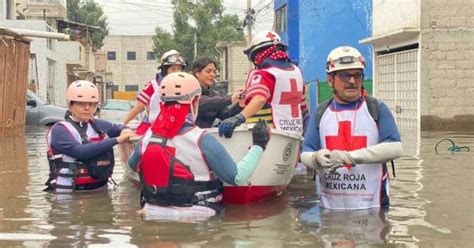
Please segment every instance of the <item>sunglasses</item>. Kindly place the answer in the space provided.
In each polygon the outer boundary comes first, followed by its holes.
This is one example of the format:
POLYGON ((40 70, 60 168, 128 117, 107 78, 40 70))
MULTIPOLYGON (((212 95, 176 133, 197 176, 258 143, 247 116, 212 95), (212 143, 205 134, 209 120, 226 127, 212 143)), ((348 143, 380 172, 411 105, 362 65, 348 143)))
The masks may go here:
POLYGON ((347 72, 338 72, 334 74, 337 75, 342 81, 346 82, 350 81, 351 77, 352 79, 353 77, 356 82, 360 82, 363 81, 364 77, 364 74, 362 73, 356 73, 352 74, 347 72))

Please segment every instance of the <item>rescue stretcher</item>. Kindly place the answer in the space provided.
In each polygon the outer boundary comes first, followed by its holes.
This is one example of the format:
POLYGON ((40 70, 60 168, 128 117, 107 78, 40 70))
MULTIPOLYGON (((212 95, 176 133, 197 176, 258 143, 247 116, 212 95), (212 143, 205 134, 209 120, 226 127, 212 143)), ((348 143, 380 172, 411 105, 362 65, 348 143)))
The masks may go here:
MULTIPOLYGON (((271 137, 256 169, 248 181, 246 186, 240 186, 224 185, 223 201, 227 203, 246 204, 270 198, 278 195, 282 193, 292 180, 299 157, 302 136, 275 129, 271 129, 271 137)), ((210 128, 206 131, 217 138, 236 162, 243 158, 252 142, 251 129, 255 124, 243 124, 235 129, 231 139, 227 139, 218 136, 218 128, 210 128)), ((128 164, 128 158, 134 148, 134 143, 126 143, 119 145, 120 157, 125 174, 131 180, 135 182, 139 182, 139 177, 137 173, 131 170, 128 164)))

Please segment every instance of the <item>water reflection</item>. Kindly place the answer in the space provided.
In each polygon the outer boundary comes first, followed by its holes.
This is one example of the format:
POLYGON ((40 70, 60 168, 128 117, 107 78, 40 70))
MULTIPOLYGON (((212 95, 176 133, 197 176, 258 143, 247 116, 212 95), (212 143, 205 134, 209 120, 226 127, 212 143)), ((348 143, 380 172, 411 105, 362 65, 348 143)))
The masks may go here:
POLYGON ((311 175, 296 176, 285 194, 273 200, 250 205, 225 205, 226 214, 198 223, 181 223, 148 221, 138 214, 139 204, 139 191, 137 186, 125 179, 122 167, 118 164, 113 175, 119 186, 115 188, 109 185, 109 190, 90 194, 58 195, 42 192, 49 170, 46 155, 45 129, 35 129, 16 137, 0 137, 0 246, 55 247, 71 246, 164 247, 329 247, 337 246, 348 247, 360 246, 433 247, 466 247, 474 243, 473 237, 474 176, 472 172, 473 152, 435 154, 434 145, 442 138, 451 138, 458 144, 474 148, 474 133, 422 133, 419 156, 404 157, 396 162, 397 178, 391 178, 391 206, 388 212, 367 211, 331 212, 319 208, 311 175))
POLYGON ((388 243, 391 226, 388 220, 388 209, 377 209, 349 211, 339 211, 324 209, 317 205, 311 208, 299 212, 297 221, 300 223, 300 231, 310 233, 320 239, 325 246, 332 247, 353 247, 363 245, 378 245, 388 243))

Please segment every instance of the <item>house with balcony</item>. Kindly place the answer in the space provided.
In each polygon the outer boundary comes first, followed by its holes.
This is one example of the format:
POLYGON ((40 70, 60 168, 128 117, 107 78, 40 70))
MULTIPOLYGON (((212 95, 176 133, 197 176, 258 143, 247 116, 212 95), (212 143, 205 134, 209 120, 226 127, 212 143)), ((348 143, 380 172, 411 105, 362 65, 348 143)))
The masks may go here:
POLYGON ((0 16, 4 18, 1 25, 12 28, 16 28, 57 33, 58 32, 70 35, 73 39, 66 41, 58 41, 54 39, 39 39, 33 38, 31 44, 31 52, 29 68, 29 88, 33 89, 38 95, 49 103, 66 106, 66 102, 65 95, 68 85, 75 80, 80 79, 96 82, 100 82, 99 88, 104 92, 102 83, 105 73, 105 68, 101 75, 96 74, 95 62, 96 60, 95 52, 91 43, 91 34, 99 28, 75 22, 67 21, 67 9, 66 0, 0 0, 0 6, 5 7, 0 16))

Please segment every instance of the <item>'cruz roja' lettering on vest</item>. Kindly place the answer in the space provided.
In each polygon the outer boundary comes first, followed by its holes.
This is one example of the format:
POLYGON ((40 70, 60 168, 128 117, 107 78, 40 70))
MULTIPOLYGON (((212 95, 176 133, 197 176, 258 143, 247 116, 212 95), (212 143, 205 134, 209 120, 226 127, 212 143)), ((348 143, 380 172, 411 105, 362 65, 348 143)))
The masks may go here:
POLYGON ((347 181, 366 181, 365 175, 363 174, 343 174, 343 175, 335 173, 324 173, 324 176, 325 180, 342 181, 340 180, 347 181))
POLYGON ((339 190, 366 190, 366 187, 364 183, 357 183, 361 181, 366 181, 365 175, 363 174, 344 174, 330 173, 326 173, 324 174, 324 178, 326 181, 325 185, 328 189, 339 190), (343 181, 341 182, 333 182, 335 181, 343 181))

